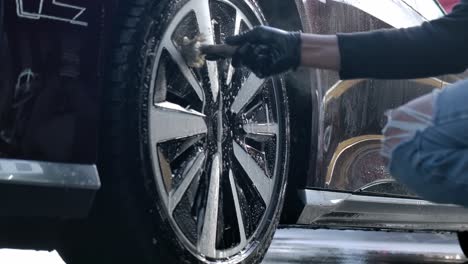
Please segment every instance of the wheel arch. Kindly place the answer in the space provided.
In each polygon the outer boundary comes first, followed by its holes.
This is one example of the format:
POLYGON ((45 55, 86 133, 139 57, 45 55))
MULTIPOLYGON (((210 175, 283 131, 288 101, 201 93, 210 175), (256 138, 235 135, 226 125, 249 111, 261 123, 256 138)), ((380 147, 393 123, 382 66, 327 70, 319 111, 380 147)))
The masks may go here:
MULTIPOLYGON (((305 187, 309 173, 315 171, 315 145, 316 143, 314 129, 316 123, 314 120, 314 107, 315 97, 313 90, 315 71, 310 69, 299 69, 285 75, 284 80, 286 84, 290 111, 290 124, 291 146, 288 185, 284 207, 281 222, 283 224, 295 224, 303 207, 299 198, 297 190, 305 187)), ((257 3, 263 12, 266 19, 269 25, 275 27, 290 31, 307 31, 307 23, 302 18, 301 14, 302 6, 297 1, 291 0, 258 0, 257 3)))
POLYGON ((299 7, 294 0, 257 0, 256 2, 259 6, 264 14, 269 24, 269 25, 287 30, 303 30, 303 25, 299 11, 299 7))

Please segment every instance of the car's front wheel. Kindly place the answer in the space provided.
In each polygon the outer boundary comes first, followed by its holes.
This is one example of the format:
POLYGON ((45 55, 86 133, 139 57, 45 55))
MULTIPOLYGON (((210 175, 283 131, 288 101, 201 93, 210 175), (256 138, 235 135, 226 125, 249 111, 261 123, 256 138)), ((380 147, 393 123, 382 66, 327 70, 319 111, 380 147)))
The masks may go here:
POLYGON ((111 72, 104 95, 104 116, 102 134, 100 170, 103 189, 97 198, 96 206, 87 226, 89 230, 69 231, 71 242, 64 243, 61 252, 70 263, 110 263, 127 259, 133 263, 211 263, 259 263, 270 243, 280 215, 286 185, 289 143, 287 102, 283 82, 278 78, 262 80, 244 69, 233 69, 228 61, 209 62, 201 69, 189 69, 179 49, 185 35, 190 38, 200 34, 210 43, 221 43, 226 36, 236 34, 264 22, 259 8, 251 0, 177 0, 155 1, 134 0, 124 4, 122 13, 125 17, 112 58, 111 72))

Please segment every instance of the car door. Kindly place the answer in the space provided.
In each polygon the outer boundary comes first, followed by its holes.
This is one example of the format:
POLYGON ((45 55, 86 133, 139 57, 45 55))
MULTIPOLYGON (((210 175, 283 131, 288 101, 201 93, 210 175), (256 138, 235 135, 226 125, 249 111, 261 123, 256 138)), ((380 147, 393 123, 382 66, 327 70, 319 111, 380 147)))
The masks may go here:
MULTIPOLYGON (((373 80, 367 79, 342 81, 336 72, 321 70, 313 70, 315 95, 317 99, 314 111, 315 125, 312 138, 316 139, 311 148, 317 151, 315 165, 309 172, 307 184, 309 188, 319 188, 351 192, 368 193, 402 196, 413 196, 413 194, 395 181, 385 168, 385 162, 380 154, 381 131, 386 122, 384 113, 434 89, 441 89, 448 84, 448 77, 411 80, 373 80)), ((323 1, 309 0, 304 2, 310 32, 324 34, 333 34, 339 32, 348 32, 365 31, 386 28, 396 28, 414 26, 443 15, 444 11, 437 1, 323 1)))

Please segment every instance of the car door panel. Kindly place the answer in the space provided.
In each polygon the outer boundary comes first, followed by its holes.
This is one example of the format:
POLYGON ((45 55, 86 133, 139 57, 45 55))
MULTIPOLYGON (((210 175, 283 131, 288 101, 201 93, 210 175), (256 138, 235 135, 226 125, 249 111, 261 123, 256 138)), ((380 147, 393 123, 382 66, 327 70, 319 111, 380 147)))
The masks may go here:
MULTIPOLYGON (((386 122, 385 111, 399 106, 436 88, 441 88, 448 83, 436 78, 413 80, 355 80, 341 81, 338 73, 324 70, 311 70, 311 75, 315 76, 313 88, 318 98, 314 110, 317 125, 313 129, 312 138, 316 139, 311 148, 316 152, 316 165, 313 171, 309 171, 307 184, 309 188, 320 188, 352 192, 365 192, 403 196, 412 196, 411 192, 394 181, 385 168, 385 161, 379 156, 380 148, 381 131, 386 122)), ((430 18, 441 16, 444 12, 435 1, 355 1, 351 0, 335 1, 306 0, 302 2, 307 23, 305 27, 310 33, 331 34, 342 32, 366 31, 386 28, 405 27, 418 25, 430 18)))

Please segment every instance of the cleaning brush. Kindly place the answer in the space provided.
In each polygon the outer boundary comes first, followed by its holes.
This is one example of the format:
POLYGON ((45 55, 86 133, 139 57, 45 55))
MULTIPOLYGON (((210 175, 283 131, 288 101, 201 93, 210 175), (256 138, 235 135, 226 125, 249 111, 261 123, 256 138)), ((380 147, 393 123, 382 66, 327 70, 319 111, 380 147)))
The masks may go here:
POLYGON ((216 45, 202 44, 205 42, 205 38, 201 35, 197 35, 192 39, 184 37, 180 46, 181 53, 189 67, 197 68, 201 68, 205 63, 206 59, 212 60, 225 59, 230 59, 235 53, 238 47, 225 44, 214 44, 216 45))

